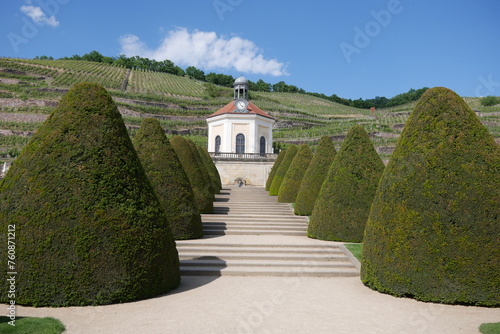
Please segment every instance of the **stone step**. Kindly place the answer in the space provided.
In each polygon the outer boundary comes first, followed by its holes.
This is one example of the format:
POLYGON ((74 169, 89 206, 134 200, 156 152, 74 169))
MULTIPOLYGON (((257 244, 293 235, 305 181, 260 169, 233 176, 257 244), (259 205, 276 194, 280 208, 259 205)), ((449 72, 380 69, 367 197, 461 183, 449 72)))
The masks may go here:
POLYGON ((201 215, 202 221, 205 222, 239 222, 262 223, 299 223, 307 225, 308 223, 306 217, 284 217, 281 215, 272 216, 266 215, 229 215, 201 215))
POLYGON ((203 251, 203 254, 200 251, 184 252, 179 253, 179 260, 187 260, 209 258, 218 258, 224 260, 248 260, 271 261, 288 261, 291 265, 295 264, 299 261, 305 264, 309 263, 343 261, 350 263, 345 254, 327 254, 329 255, 322 254, 318 255, 304 254, 293 254, 273 253, 251 253, 243 251, 223 252, 215 252, 203 251))
POLYGON ((292 210, 292 207, 289 205, 284 205, 272 204, 274 205, 267 204, 261 203, 263 204, 255 203, 257 204, 248 205, 244 203, 221 202, 216 202, 218 203, 214 203, 214 208, 227 207, 231 208, 248 209, 285 209, 292 210))
POLYGON ((249 267, 235 266, 219 268, 206 266, 196 267, 182 266, 180 270, 181 275, 188 276, 257 276, 272 277, 276 276, 287 277, 355 277, 360 275, 356 268, 314 268, 314 270, 307 268, 285 267, 279 268, 281 267, 249 267))
POLYGON ((214 206, 214 209, 224 209, 229 208, 229 209, 250 210, 283 210, 283 211, 287 210, 291 212, 292 211, 293 211, 291 207, 290 206, 286 206, 272 205, 274 206, 266 205, 258 205, 246 206, 242 204, 235 204, 226 202, 214 206))
POLYGON ((224 260, 215 258, 211 259, 207 258, 197 259, 188 259, 180 260, 180 266, 185 267, 216 267, 221 268, 237 266, 238 267, 268 267, 279 268, 283 267, 296 268, 355 268, 350 262, 346 261, 340 262, 342 261, 335 262, 331 261, 315 262, 313 267, 310 263, 305 262, 303 263, 281 260, 273 260, 263 261, 260 259, 255 260, 249 259, 232 259, 224 260))
POLYGON ((283 209, 291 209, 293 208, 289 205, 280 205, 276 204, 272 205, 268 203, 260 203, 262 204, 256 203, 251 205, 247 205, 247 203, 243 203, 221 202, 214 202, 214 208, 226 207, 243 209, 244 208, 260 209, 273 208, 278 209, 276 208, 283 209))
POLYGON ((277 218, 293 220, 302 220, 307 221, 307 217, 293 216, 287 212, 263 212, 256 214, 252 214, 252 212, 244 211, 239 212, 229 211, 215 211, 211 216, 207 216, 208 218, 213 217, 225 219, 235 219, 240 217, 247 218, 251 218, 253 217, 262 219, 267 217, 276 219, 277 218))
POLYGON ((279 245, 257 244, 213 244, 179 243, 178 248, 182 275, 220 275, 255 276, 313 276, 318 277, 329 276, 355 276, 359 274, 357 270, 347 257, 338 247, 302 245, 279 245))
POLYGON ((178 251, 183 253, 190 252, 190 253, 199 251, 215 253, 216 252, 226 253, 231 252, 235 252, 256 254, 260 253, 275 254, 292 254, 296 253, 301 254, 311 254, 319 256, 322 255, 345 255, 341 249, 337 247, 314 247, 303 246, 297 247, 285 245, 281 246, 277 245, 249 245, 245 244, 241 245, 217 245, 208 244, 210 245, 202 244, 177 244, 178 251))
POLYGON ((244 223, 233 223, 229 224, 221 222, 204 222, 202 227, 209 229, 230 229, 234 230, 243 229, 273 230, 281 230, 285 231, 292 230, 306 231, 308 225, 302 224, 273 224, 265 223, 267 224, 244 223))
POLYGON ((226 204, 241 205, 245 205, 260 206, 258 205, 267 206, 287 207, 291 207, 290 203, 286 203, 270 202, 265 199, 259 200, 250 201, 243 199, 245 198, 238 199, 232 198, 234 199, 225 199, 219 198, 214 201, 214 206, 224 205, 226 204))
POLYGON ((235 229, 240 228, 248 228, 271 229, 278 229, 282 228, 285 229, 296 228, 304 230, 307 230, 307 224, 302 222, 265 222, 238 221, 232 222, 204 221, 203 226, 207 228, 231 228, 235 229))
POLYGON ((308 218, 294 215, 292 206, 288 203, 277 203, 277 197, 270 197, 263 187, 231 187, 223 189, 216 197, 214 204, 214 214, 201 214, 206 239, 196 240, 176 241, 179 255, 181 275, 250 276, 304 276, 324 277, 359 276, 359 272, 341 247, 337 244, 324 243, 307 239, 308 218))
POLYGON ((245 209, 225 208, 213 208, 213 214, 226 215, 252 215, 254 212, 258 215, 269 215, 273 216, 280 215, 284 216, 284 215, 292 217, 293 212, 289 209, 284 210, 280 209, 245 209))
POLYGON ((307 236, 306 231, 293 231, 273 230, 245 229, 247 230, 241 229, 234 230, 232 229, 224 229, 226 230, 218 229, 209 229, 211 228, 205 229, 204 227, 204 235, 209 236, 213 236, 218 235, 216 236, 229 235, 273 235, 296 236, 307 236))
POLYGON ((268 199, 264 201, 269 203, 274 201, 275 199, 277 203, 278 196, 270 196, 266 193, 265 192, 261 193, 242 193, 234 192, 228 195, 221 194, 217 194, 216 193, 215 198, 222 198, 231 199, 240 198, 244 198, 245 201, 249 201, 249 202, 257 200, 268 199))
POLYGON ((264 215, 262 214, 273 215, 281 214, 283 215, 292 216, 294 212, 290 209, 270 208, 241 208, 219 207, 214 207, 214 211, 213 214, 225 214, 223 215, 231 214, 246 215, 250 214, 255 214, 264 215))

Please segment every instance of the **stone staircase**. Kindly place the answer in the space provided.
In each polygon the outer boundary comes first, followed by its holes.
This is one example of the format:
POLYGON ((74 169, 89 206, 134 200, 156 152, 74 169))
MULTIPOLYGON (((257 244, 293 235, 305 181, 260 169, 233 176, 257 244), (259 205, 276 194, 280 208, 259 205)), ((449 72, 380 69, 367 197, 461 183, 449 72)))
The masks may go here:
POLYGON ((204 239, 177 241, 182 275, 222 275, 245 276, 359 276, 359 271, 343 244, 310 239, 306 236, 307 218, 294 215, 290 204, 277 202, 277 198, 269 196, 263 187, 227 187, 216 198, 214 205, 214 214, 202 215, 205 234, 204 239))

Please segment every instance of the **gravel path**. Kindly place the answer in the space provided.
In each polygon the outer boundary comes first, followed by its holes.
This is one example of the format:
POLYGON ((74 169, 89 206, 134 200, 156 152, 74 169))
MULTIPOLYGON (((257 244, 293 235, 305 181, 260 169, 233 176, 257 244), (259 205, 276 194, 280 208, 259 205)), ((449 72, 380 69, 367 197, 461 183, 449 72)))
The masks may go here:
POLYGON ((54 317, 62 320, 70 334, 107 333, 156 333, 221 333, 228 334, 251 333, 277 334, 304 333, 351 333, 410 334, 417 333, 462 334, 479 333, 478 328, 481 323, 500 321, 500 309, 432 304, 381 294, 364 286, 357 277, 342 278, 268 277, 196 277, 183 277, 180 288, 167 295, 147 300, 115 305, 93 307, 37 308, 18 307, 18 316, 54 317))

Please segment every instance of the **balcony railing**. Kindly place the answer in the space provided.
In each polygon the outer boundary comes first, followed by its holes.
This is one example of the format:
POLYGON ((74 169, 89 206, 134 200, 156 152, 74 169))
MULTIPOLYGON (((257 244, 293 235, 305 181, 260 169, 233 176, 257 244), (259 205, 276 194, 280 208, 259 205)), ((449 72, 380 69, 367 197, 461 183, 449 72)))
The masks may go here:
POLYGON ((257 153, 231 153, 213 152, 209 152, 210 155, 214 161, 259 161, 264 162, 275 161, 278 155, 278 154, 267 153, 263 154, 257 153))

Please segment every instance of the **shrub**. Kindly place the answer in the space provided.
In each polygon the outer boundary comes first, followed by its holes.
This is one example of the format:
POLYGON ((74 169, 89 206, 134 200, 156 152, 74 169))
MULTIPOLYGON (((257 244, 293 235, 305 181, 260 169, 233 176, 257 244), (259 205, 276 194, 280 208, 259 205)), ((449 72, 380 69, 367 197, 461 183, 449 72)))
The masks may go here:
POLYGON ((319 239, 354 242, 362 242, 364 230, 374 196, 381 176, 384 169, 384 165, 376 151, 366 131, 360 124, 352 128, 347 135, 329 170, 319 193, 310 221, 308 229, 308 236, 319 239))
POLYGON ((185 138, 186 141, 195 159, 202 176, 203 185, 206 190, 210 195, 210 198, 212 202, 215 200, 215 190, 213 186, 213 182, 211 178, 199 152, 196 145, 191 139, 185 138))
POLYGON ((285 175, 297 152, 298 151, 297 146, 292 144, 287 150, 285 156, 282 161, 274 177, 269 191, 269 195, 273 196, 277 196, 281 185, 285 175))
POLYGON ((273 180, 277 170, 278 170, 279 166, 281 163, 283 159, 286 154, 286 150, 281 150, 276 160, 273 165, 266 181, 266 191, 269 191, 273 180))
POLYGON ((137 134, 134 138, 133 143, 147 175, 153 186, 167 216, 174 239, 178 240, 199 238, 203 237, 203 229, 201 219, 195 204, 193 192, 187 176, 174 150, 166 136, 158 120, 151 118, 147 118, 142 121, 141 127, 137 134))
POLYGON ((480 99, 480 101, 481 105, 486 106, 493 106, 498 104, 500 99, 494 96, 487 96, 480 99))
POLYGON ((222 188, 222 186, 220 176, 218 171, 215 165, 206 148, 199 146, 197 146, 198 151, 202 161, 209 175, 212 185, 215 194, 219 194, 222 188))
POLYGON ((382 176, 365 231, 361 277, 363 282, 373 289, 399 296, 407 296, 426 301, 491 306, 500 306, 498 265, 500 261, 499 237, 500 233, 500 177, 500 148, 467 104, 454 91, 439 87, 428 90, 420 99, 408 120, 389 163, 382 176))
POLYGON ((204 178, 196 157, 191 149, 189 144, 186 139, 180 136, 171 136, 170 142, 176 153, 187 175, 193 191, 198 209, 200 213, 213 213, 213 196, 206 184, 207 181, 204 178))
MULTIPOLYGON (((179 259, 166 217, 133 147, 120 114, 111 97, 99 84, 81 83, 72 87, 25 147, 5 178, 0 183, 0 201, 1 243, 7 245, 7 228, 15 226, 16 271, 21 273, 16 281, 16 303, 24 305, 45 306, 61 306, 117 303, 152 297, 166 292, 180 284, 179 259)), ((0 302, 7 302, 7 287, 3 286, 0 302)), ((6 247, 1 252, 1 260, 6 263, 6 247)))
POLYGON ((299 149, 286 173, 278 193, 278 202, 290 203, 295 202, 296 197, 302 181, 304 175, 311 161, 313 155, 308 145, 306 144, 302 144, 299 149))
POLYGON ((305 173, 295 202, 295 206, 294 210, 296 215, 311 215, 322 184, 326 176, 336 154, 336 150, 332 141, 329 136, 323 136, 320 140, 316 151, 305 173))

